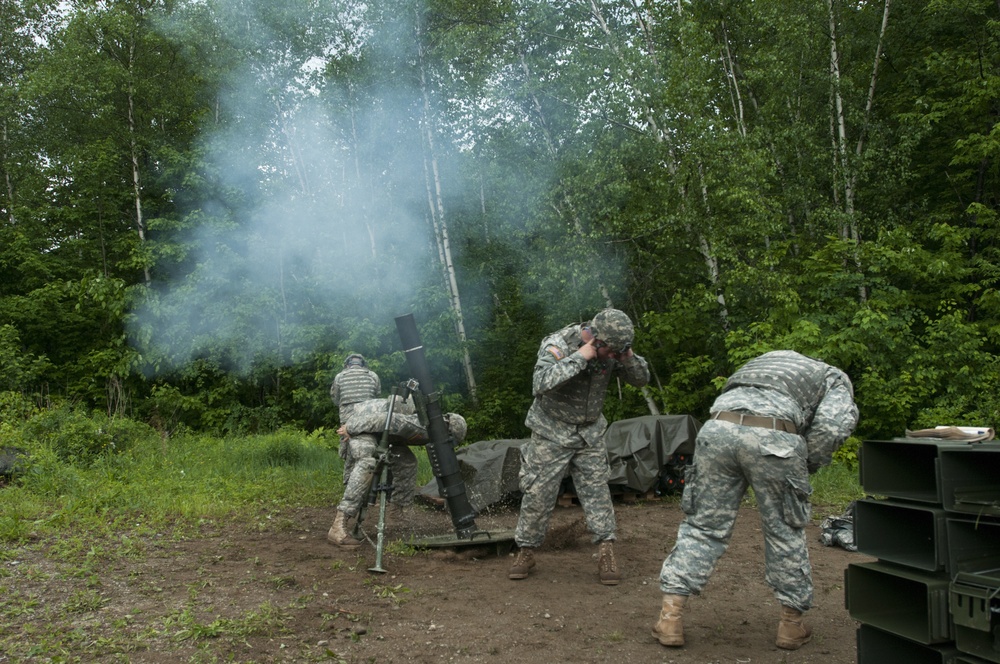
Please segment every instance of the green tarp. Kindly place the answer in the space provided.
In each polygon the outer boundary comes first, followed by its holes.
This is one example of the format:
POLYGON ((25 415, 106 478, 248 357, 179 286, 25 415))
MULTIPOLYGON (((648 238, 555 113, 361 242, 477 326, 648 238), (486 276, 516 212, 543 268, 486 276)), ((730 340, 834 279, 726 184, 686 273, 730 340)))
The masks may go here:
MULTIPOLYGON (((685 415, 663 415, 659 416, 646 416, 618 421, 610 425, 605 435, 611 472, 609 484, 616 489, 644 493, 653 490, 673 455, 692 455, 694 450, 694 443, 700 424, 695 418, 685 415)), ((455 450, 470 502, 478 512, 507 499, 516 499, 519 495, 518 478, 520 467, 520 447, 529 441, 525 439, 480 441, 455 450)), ((441 504, 436 479, 418 490, 418 495, 431 502, 441 504)))

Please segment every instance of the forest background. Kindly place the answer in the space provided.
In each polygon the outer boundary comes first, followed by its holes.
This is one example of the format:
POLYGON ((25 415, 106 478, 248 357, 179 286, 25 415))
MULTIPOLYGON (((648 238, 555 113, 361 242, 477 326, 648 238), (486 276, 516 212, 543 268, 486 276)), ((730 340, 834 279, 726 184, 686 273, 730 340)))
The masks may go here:
POLYGON ((227 436, 293 429, 317 433, 337 424, 327 388, 349 352, 363 353, 386 387, 408 377, 393 318, 414 313, 447 411, 463 412, 470 425, 469 441, 523 437, 535 352, 543 335, 613 305, 637 321, 635 349, 649 361, 654 377, 646 391, 616 386, 606 408, 610 420, 658 411, 704 417, 725 376, 756 353, 785 347, 823 358, 852 376, 861 413, 858 437, 879 438, 939 424, 1000 425, 1000 298, 997 290, 1000 175, 1000 2, 981 0, 733 0, 386 0, 366 4, 347 0, 0 0, 0 427, 8 434, 30 421, 65 426, 76 412, 92 421, 145 423, 166 437, 185 431, 227 436))

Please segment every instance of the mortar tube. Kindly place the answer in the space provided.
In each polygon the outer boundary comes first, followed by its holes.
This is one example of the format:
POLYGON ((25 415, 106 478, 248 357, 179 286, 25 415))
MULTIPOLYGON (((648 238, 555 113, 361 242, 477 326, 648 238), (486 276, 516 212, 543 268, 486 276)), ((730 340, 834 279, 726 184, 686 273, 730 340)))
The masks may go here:
POLYGON ((433 474, 436 478, 440 495, 445 499, 457 536, 463 539, 469 538, 478 530, 475 523, 476 512, 469 502, 450 434, 444 421, 437 393, 433 391, 433 382, 413 315, 408 314, 394 318, 410 371, 426 401, 427 427, 429 441, 426 447, 433 474))

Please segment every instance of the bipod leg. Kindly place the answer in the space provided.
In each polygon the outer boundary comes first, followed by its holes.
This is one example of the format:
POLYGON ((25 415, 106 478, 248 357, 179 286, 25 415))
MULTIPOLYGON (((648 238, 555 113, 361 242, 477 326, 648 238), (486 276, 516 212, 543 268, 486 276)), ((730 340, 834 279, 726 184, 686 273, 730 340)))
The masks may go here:
MULTIPOLYGON (((382 567, 382 563, 385 540, 385 533, 386 525, 385 520, 387 504, 387 490, 384 489, 379 492, 379 515, 377 528, 376 547, 376 559, 373 567, 368 568, 368 572, 379 573, 386 573, 387 571, 382 567)), ((383 470, 380 484, 384 487, 387 482, 387 472, 383 470)))

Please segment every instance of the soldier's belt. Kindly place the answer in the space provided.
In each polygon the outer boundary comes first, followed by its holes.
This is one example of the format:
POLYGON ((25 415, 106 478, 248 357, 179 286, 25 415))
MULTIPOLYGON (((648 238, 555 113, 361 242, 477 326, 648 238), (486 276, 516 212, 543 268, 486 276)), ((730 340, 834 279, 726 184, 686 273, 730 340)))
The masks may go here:
POLYGON ((728 411, 721 411, 714 414, 711 419, 717 419, 745 426, 750 426, 783 431, 794 434, 798 433, 794 424, 790 421, 769 417, 756 416, 740 413, 728 411))

